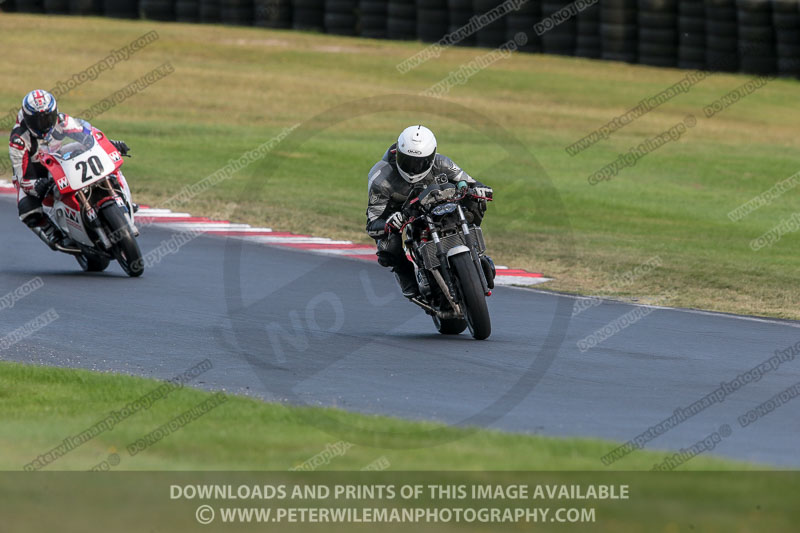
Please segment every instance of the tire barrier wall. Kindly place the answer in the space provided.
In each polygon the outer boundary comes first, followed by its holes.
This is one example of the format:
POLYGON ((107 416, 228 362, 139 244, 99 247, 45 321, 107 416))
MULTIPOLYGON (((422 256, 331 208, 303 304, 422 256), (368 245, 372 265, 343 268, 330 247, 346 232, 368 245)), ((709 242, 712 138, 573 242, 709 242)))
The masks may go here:
POLYGON ((638 39, 637 16, 637 0, 601 0, 600 5, 601 58, 606 59, 633 63, 637 61, 638 39))
POLYGON ((135 18, 192 23, 217 23, 303 30, 377 39, 417 40, 443 45, 501 47, 523 31, 529 37, 516 50, 524 52, 553 54, 620 61, 658 66, 800 77, 800 0, 386 0, 5 0, 0 6, 3 11, 60 15, 81 15, 135 18))

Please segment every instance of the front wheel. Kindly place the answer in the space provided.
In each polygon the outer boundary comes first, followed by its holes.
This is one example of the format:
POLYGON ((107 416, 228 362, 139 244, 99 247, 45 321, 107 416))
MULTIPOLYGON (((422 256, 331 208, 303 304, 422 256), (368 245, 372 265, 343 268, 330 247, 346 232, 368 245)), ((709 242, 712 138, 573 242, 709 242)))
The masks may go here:
POLYGON ((491 333, 491 323, 485 294, 484 294, 480 278, 475 265, 468 253, 461 253, 450 258, 450 262, 459 285, 461 300, 466 318, 467 324, 473 337, 478 340, 483 340, 489 337, 491 333))
POLYGON ((112 242, 112 253, 124 271, 131 277, 138 277, 143 273, 144 265, 141 252, 137 242, 133 235, 122 211, 116 204, 112 204, 101 211, 105 220, 107 229, 112 242))

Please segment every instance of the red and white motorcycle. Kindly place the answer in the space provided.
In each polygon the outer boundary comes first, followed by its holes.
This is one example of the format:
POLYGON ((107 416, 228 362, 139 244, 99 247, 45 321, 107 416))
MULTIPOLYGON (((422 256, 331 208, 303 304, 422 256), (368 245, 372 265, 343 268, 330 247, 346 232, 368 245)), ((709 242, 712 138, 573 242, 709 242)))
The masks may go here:
POLYGON ((136 238, 139 233, 134 223, 135 206, 131 199, 130 190, 120 169, 123 163, 122 156, 101 131, 85 123, 81 130, 65 131, 63 139, 53 140, 41 148, 40 161, 46 167, 53 179, 53 196, 52 203, 45 201, 43 206, 46 214, 70 240, 69 244, 56 246, 58 250, 75 256, 84 271, 102 271, 108 266, 111 259, 116 259, 124 271, 131 277, 141 276, 145 267, 136 238))

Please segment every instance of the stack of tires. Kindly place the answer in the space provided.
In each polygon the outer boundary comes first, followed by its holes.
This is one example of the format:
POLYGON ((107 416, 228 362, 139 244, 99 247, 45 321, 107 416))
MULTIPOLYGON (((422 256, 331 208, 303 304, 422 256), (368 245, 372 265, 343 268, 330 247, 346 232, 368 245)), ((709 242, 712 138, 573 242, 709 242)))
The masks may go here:
POLYGON ((638 0, 638 62, 642 64, 669 67, 677 66, 678 44, 677 23, 678 19, 677 0, 638 0))
POLYGON ((174 0, 140 0, 140 9, 142 18, 153 20, 170 21, 175 21, 175 4, 174 0))
POLYGON ((324 31, 324 10, 325 0, 292 0, 292 28, 300 30, 324 31))
POLYGON ((359 24, 359 35, 363 37, 378 39, 387 38, 387 20, 388 0, 359 0, 359 13, 360 17, 359 24))
POLYGON ((798 5, 798 0, 773 0, 773 11, 772 16, 775 33, 777 60, 777 71, 782 75, 800 77, 800 9, 798 5))
POLYGON ((514 40, 517 41, 518 49, 525 52, 541 52, 541 41, 534 27, 540 20, 541 14, 541 4, 540 0, 528 0, 517 9, 506 15, 506 41, 514 40), (527 37, 527 42, 521 46, 515 37, 520 33, 524 33, 527 37))
POLYGON ((93 15, 102 15, 103 11, 103 0, 70 0, 70 13, 74 15, 82 15, 86 16, 93 15))
POLYGON ((201 22, 210 23, 220 22, 220 0, 199 0, 199 16, 201 22))
POLYGON ((576 18, 572 16, 565 10, 557 16, 552 17, 572 3, 568 0, 542 0, 540 28, 545 32, 540 35, 542 51, 548 54, 566 55, 570 56, 574 55, 576 46, 576 18))
POLYGON ((389 39, 404 40, 414 40, 417 38, 416 31, 416 21, 417 9, 415 0, 388 0, 387 17, 387 35, 389 39))
POLYGON ((48 14, 64 15, 70 13, 70 0, 43 0, 43 8, 44 12, 48 14))
POLYGON ((199 0, 176 0, 175 7, 175 17, 176 21, 181 22, 194 23, 200 21, 200 4, 199 0))
POLYGON ((453 34, 458 33, 452 37, 456 39, 453 44, 464 46, 474 46, 476 42, 475 32, 465 35, 473 30, 469 28, 470 20, 474 14, 472 0, 447 0, 449 16, 449 24, 448 33, 453 34))
POLYGON ((417 3, 416 32, 419 39, 425 42, 437 42, 448 33, 449 25, 449 18, 447 0, 419 0, 417 3))
POLYGON ((713 71, 738 71, 739 63, 738 58, 737 21, 735 0, 705 0, 706 59, 706 69, 713 71))
POLYGON ((601 0, 601 23, 600 30, 603 59, 620 61, 633 62, 637 61, 637 0, 601 0))
POLYGON ((602 44, 600 34, 600 0, 598 1, 578 13, 576 19, 576 39, 575 56, 590 58, 601 58, 602 44))
POLYGON ((253 23, 255 26, 272 28, 287 28, 291 27, 291 0, 254 0, 254 8, 253 23))
POLYGON ((221 0, 220 5, 220 19, 222 23, 232 25, 253 25, 253 0, 221 0))
POLYGON ((139 18, 139 0, 104 0, 103 13, 106 17, 129 18, 139 18))
POLYGON ((774 74, 777 70, 777 60, 775 48, 775 37, 772 22, 772 8, 770 0, 737 0, 737 16, 738 26, 737 30, 740 65, 740 70, 747 73, 766 74, 774 74))
POLYGON ((44 11, 42 0, 15 0, 15 11, 22 13, 43 13, 44 11))
POLYGON ((678 0, 678 67, 688 69, 705 69, 706 52, 705 17, 705 9, 704 0, 678 0))
MULTIPOLYGON (((494 12, 491 16, 491 22, 481 27, 475 34, 477 46, 492 48, 496 48, 507 42, 506 35, 506 20, 505 16, 497 16, 494 12)), ((474 16, 479 17, 483 17, 503 3, 501 0, 473 0, 472 5, 474 16)))
POLYGON ((332 34, 353 36, 351 35, 356 35, 356 27, 358 21, 356 11, 359 0, 325 0, 325 10, 324 19, 325 31, 332 34))

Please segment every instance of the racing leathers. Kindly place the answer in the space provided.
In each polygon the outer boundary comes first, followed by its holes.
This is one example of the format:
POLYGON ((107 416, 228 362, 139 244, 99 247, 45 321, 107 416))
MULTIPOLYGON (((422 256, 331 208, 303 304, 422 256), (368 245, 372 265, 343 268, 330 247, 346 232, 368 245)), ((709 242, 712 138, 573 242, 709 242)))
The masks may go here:
MULTIPOLYGON (((437 154, 430 172, 422 181, 413 184, 406 181, 397 170, 396 161, 396 142, 386 152, 380 161, 373 166, 368 175, 368 200, 366 232, 376 240, 378 261, 380 265, 391 268, 396 275, 404 296, 411 298, 418 295, 418 290, 413 263, 408 259, 403 248, 402 235, 397 231, 390 231, 394 214, 399 212, 413 191, 420 191, 441 176, 455 184, 464 180, 470 187, 486 187, 471 177, 450 159, 442 154, 437 154)), ((475 201, 467 204, 466 215, 469 222, 480 226, 486 207, 485 201, 475 201)))
MULTIPOLYGON (((54 142, 60 142, 66 132, 81 132, 91 136, 91 126, 88 122, 60 113, 55 126, 43 139, 32 134, 24 123, 22 110, 19 111, 16 123, 10 134, 9 147, 9 155, 12 165, 13 176, 12 180, 17 192, 19 218, 47 244, 53 249, 63 240, 64 236, 45 214, 42 205, 52 205, 53 200, 51 192, 52 180, 47 170, 40 161, 40 149, 54 142)), ((127 145, 119 141, 111 141, 122 153, 127 152, 127 145)), ((120 173, 119 179, 124 180, 120 173)))

